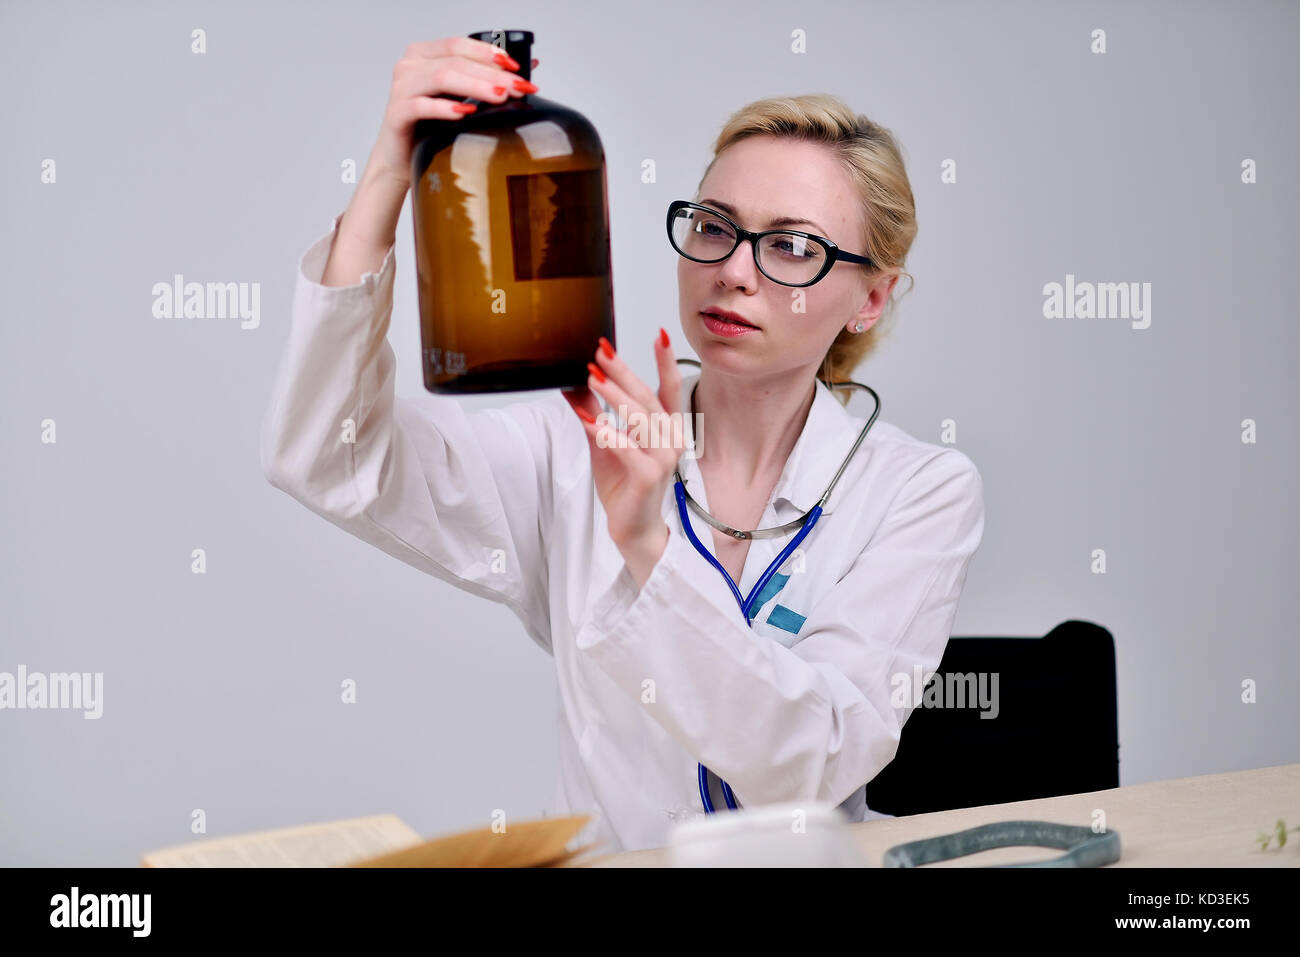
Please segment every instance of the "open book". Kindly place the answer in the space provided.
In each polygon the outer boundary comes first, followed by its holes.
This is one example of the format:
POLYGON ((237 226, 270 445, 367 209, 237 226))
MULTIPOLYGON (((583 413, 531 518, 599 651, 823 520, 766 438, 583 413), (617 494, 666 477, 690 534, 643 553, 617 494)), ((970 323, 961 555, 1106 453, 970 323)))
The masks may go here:
POLYGON ((151 852, 141 856, 142 867, 472 867, 479 866, 534 867, 560 866, 591 849, 594 843, 569 852, 565 847, 590 819, 585 815, 508 823, 504 830, 485 828, 426 840, 395 815, 386 814, 198 841, 151 852))

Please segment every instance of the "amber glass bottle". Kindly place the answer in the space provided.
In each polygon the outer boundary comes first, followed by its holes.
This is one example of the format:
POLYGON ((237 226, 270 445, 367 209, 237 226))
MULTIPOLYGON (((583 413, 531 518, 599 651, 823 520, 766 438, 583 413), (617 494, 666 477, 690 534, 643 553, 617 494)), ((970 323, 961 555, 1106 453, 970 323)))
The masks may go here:
MULTIPOLYGON (((481 393, 584 386, 600 335, 615 343, 605 162, 602 144, 592 124, 578 112, 532 93, 498 103, 447 97, 479 104, 477 111, 455 121, 421 120, 414 128, 411 204, 414 224, 424 384, 434 393, 481 393)), ((500 46, 520 65, 518 76, 530 78, 533 33, 519 29, 472 33, 470 37, 500 46)))

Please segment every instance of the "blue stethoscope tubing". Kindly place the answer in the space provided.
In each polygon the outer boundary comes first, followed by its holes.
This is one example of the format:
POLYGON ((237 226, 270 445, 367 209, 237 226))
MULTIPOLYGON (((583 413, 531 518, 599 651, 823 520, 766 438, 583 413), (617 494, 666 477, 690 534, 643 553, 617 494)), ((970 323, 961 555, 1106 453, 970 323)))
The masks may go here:
MULTIPOLYGON (((675 484, 675 497, 684 532, 697 551, 722 574, 737 601, 747 625, 752 628, 751 612, 753 603, 770 579, 811 531, 823 513, 822 503, 827 501, 836 484, 873 425, 880 411, 880 398, 873 388, 862 383, 851 381, 823 382, 830 388, 856 387, 871 394, 876 406, 820 501, 808 513, 801 529, 758 579, 747 598, 742 596, 739 588, 726 570, 695 535, 688 516, 685 487, 679 477, 675 484)), ((702 804, 707 814, 715 812, 708 788, 707 777, 708 771, 703 764, 698 762, 698 781, 702 804)), ((728 807, 732 810, 738 809, 732 788, 719 777, 722 791, 728 807)), ((679 357, 677 363, 685 363, 701 368, 699 360, 679 357)))
MULTIPOLYGON (((695 535, 688 517, 684 486, 680 480, 675 483, 675 496, 683 527, 687 536, 693 545, 724 577, 739 605, 747 624, 752 628, 751 608, 754 601, 767 583, 814 527, 823 512, 820 504, 814 506, 801 529, 766 569, 756 582, 747 598, 742 596, 738 586, 713 554, 709 552, 695 535)), ((708 771, 703 764, 698 763, 698 782, 702 803, 706 813, 714 813, 715 809, 710 797, 707 780, 708 771)), ((726 804, 731 811, 738 809, 732 790, 726 781, 719 779, 726 804)))

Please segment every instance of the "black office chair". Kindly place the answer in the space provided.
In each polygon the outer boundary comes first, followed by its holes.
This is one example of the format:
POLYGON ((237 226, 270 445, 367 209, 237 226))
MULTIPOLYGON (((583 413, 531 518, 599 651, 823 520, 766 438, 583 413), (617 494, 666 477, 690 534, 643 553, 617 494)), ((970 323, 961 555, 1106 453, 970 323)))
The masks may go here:
POLYGON ((904 724, 895 758, 866 787, 866 802, 870 809, 897 816, 1032 799, 1119 787, 1119 753, 1114 642, 1109 631, 1089 621, 1067 620, 1042 637, 951 637, 934 679, 949 687, 947 674, 998 673, 998 717, 980 718, 980 709, 968 701, 965 708, 916 706, 904 724))

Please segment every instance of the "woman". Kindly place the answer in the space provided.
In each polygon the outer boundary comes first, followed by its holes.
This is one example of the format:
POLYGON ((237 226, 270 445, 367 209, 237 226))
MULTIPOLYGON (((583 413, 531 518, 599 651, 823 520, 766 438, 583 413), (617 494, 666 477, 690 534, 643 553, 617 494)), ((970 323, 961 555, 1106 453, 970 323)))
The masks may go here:
MULTIPOLYGON (((942 657, 970 559, 983 535, 980 475, 963 452, 925 443, 879 420, 844 469, 817 525, 757 597, 748 623, 723 577, 691 546, 680 523, 672 481, 677 468, 690 495, 720 523, 745 531, 791 523, 816 505, 864 426, 815 376, 844 380, 869 351, 916 230, 910 186, 893 136, 828 95, 759 101, 732 116, 675 238, 681 329, 702 364, 699 374, 682 379, 665 329, 654 338, 660 387, 652 390, 605 341, 595 352, 587 387, 468 414, 452 396, 394 397, 395 356, 385 337, 392 310, 395 228, 409 183, 411 129, 417 118, 457 119, 464 105, 432 97, 442 92, 498 101, 517 93, 496 47, 460 37, 413 45, 398 64, 382 131, 350 206, 300 260, 288 348, 263 428, 262 463, 269 480, 332 522, 400 559, 466 591, 507 605, 557 665, 561 767, 551 812, 594 818, 573 844, 600 841, 602 853, 664 845, 670 823, 702 812, 698 770, 705 767, 708 795, 723 814, 722 779, 742 806, 815 799, 839 804, 854 821, 876 816, 865 804, 865 785, 892 760, 911 702, 912 670, 934 671, 942 657), (665 444, 619 442, 595 397, 663 424, 694 405, 703 427, 695 455, 665 444), (828 238, 856 258, 836 262, 813 284, 786 284, 802 266, 790 236, 735 243, 728 230, 784 227, 828 238), (721 253, 686 259, 704 240, 721 253), (720 323, 718 311, 743 319, 746 329, 720 323)), ((788 541, 788 536, 739 540, 711 528, 714 553, 745 595, 788 541)))

